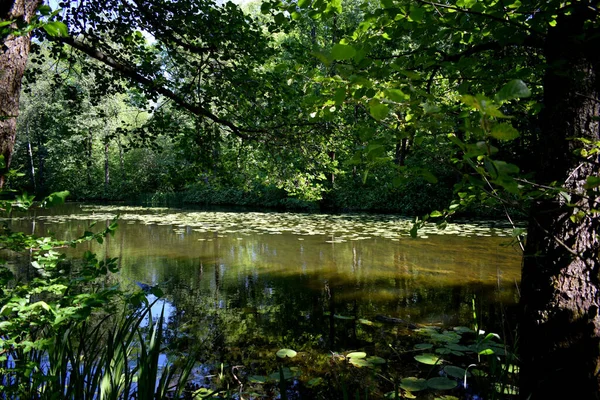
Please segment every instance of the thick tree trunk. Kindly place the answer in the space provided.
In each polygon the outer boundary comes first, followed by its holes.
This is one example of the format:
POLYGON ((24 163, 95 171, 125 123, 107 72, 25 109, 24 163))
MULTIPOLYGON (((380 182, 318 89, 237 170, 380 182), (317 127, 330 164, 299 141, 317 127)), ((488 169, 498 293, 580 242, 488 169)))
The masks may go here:
MULTIPOLYGON (((3 41, 0 51, 0 153, 4 158, 4 167, 0 169, 0 189, 4 186, 6 173, 10 164, 16 136, 16 125, 19 107, 19 99, 23 74, 25 70, 30 47, 30 35, 18 36, 9 35, 3 41)), ((0 17, 1 21, 22 19, 29 22, 41 0, 9 0, 3 2, 0 17)))
POLYGON ((600 217, 597 212, 600 206, 596 193, 589 193, 584 187, 588 176, 599 176, 600 168, 598 155, 585 159, 573 153, 582 143, 571 138, 585 138, 595 142, 600 140, 599 124, 600 108, 600 50, 599 30, 590 23, 587 28, 585 22, 595 17, 595 11, 583 6, 574 9, 570 16, 559 18, 557 25, 549 31, 545 53, 548 68, 544 80, 544 111, 537 166, 538 182, 546 184, 555 181, 563 184, 569 195, 539 201, 532 209, 522 273, 522 320, 520 325, 521 381, 521 397, 534 400, 560 398, 599 399, 600 395, 599 371, 600 365, 600 306, 599 275, 600 271, 599 248, 600 217), (585 212, 584 216, 578 215, 579 211, 585 212))

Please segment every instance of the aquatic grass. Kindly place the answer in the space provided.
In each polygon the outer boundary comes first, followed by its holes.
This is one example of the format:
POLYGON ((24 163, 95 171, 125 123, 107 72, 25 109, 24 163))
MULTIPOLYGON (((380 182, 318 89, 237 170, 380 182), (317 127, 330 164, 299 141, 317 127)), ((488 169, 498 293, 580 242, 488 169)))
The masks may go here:
POLYGON ((0 398, 9 399, 34 399, 121 400, 133 398, 142 399, 182 399, 195 362, 193 354, 182 358, 179 363, 160 365, 159 360, 164 351, 164 307, 157 319, 153 320, 150 309, 152 304, 148 303, 142 310, 136 311, 126 307, 121 315, 105 315, 94 324, 87 322, 73 323, 59 335, 44 339, 48 350, 18 349, 3 361, 0 370, 10 372, 1 376, 3 392, 0 398), (9 374, 17 370, 30 371, 23 374, 9 374), (149 322, 147 329, 142 326, 147 318, 149 322))

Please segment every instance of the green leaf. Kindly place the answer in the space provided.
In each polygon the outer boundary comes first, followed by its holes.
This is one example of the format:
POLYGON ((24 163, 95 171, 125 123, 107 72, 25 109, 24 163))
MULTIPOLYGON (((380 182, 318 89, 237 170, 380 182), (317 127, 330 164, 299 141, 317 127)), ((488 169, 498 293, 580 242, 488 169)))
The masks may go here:
POLYGON ((346 60, 350 59, 355 56, 356 52, 356 51, 352 46, 338 43, 333 46, 331 54, 334 60, 346 60))
POLYGON ((384 358, 376 356, 372 356, 367 358, 367 361, 375 365, 384 364, 387 362, 384 358))
POLYGON ((509 100, 528 97, 531 96, 531 91, 523 81, 517 79, 509 82, 497 93, 495 97, 496 101, 501 102, 509 101, 509 100))
POLYGON ((335 13, 341 14, 342 12, 342 1, 340 0, 329 0, 327 3, 327 7, 325 11, 326 14, 335 13))
POLYGON ((373 367, 373 363, 372 365, 368 360, 362 359, 358 359, 352 358, 351 360, 350 358, 350 363, 355 366, 360 367, 373 367))
POLYGON ((69 191, 60 191, 62 192, 57 192, 53 193, 46 197, 42 203, 44 207, 50 207, 59 205, 64 204, 66 197, 70 195, 69 191))
POLYGON ((395 102, 400 103, 406 101, 411 98, 399 89, 388 89, 383 92, 383 93, 386 98, 395 102))
POLYGON ((282 358, 287 358, 285 357, 291 358, 295 357, 297 354, 297 352, 291 349, 289 349, 283 348, 285 349, 280 349, 280 350, 276 352, 277 357, 282 358))
POLYGON ((459 367, 453 366, 445 366, 443 370, 448 376, 459 379, 462 379, 466 376, 470 376, 471 374, 467 371, 464 369, 459 367))
POLYGON ((248 380, 249 382, 254 383, 264 383, 266 382, 268 378, 264 376, 253 375, 248 378, 248 380))
POLYGON ((435 390, 447 390, 455 388, 457 386, 457 382, 453 380, 443 377, 434 377, 436 378, 431 378, 427 380, 427 387, 428 387, 435 390))
POLYGON ((302 8, 306 8, 310 7, 312 0, 299 0, 298 3, 298 7, 302 8))
POLYGON ((591 189, 600 186, 600 177, 596 176, 590 176, 586 178, 586 183, 584 186, 585 189, 591 189))
POLYGON ((415 6, 411 6, 410 9, 410 19, 416 22, 421 22, 423 19, 425 11, 425 9, 420 7, 415 6))
POLYGON ((366 357, 368 355, 364 352, 352 352, 346 355, 347 358, 361 359, 366 357))
POLYGON ((64 37, 68 36, 68 29, 66 25, 62 22, 58 21, 53 21, 43 25, 43 29, 48 33, 48 35, 55 37, 64 37))
POLYGON ((439 211, 435 210, 437 211, 434 211, 430 213, 430 217, 435 218, 443 216, 443 214, 439 211))
POLYGON ((341 105, 344 103, 346 96, 346 89, 344 88, 339 88, 335 90, 334 99, 336 105, 341 105))
POLYGON ((503 123, 494 125, 490 133, 491 136, 499 140, 504 140, 508 141, 516 139, 520 136, 519 132, 509 123, 503 123))
POLYGON ((438 182, 438 179, 429 171, 424 169, 419 172, 419 175, 423 177, 427 182, 434 184, 438 182))
POLYGON ((369 104, 369 111, 372 116, 378 121, 382 120, 388 116, 389 110, 388 106, 386 104, 382 104, 377 100, 373 99, 369 104))
POLYGON ((441 360, 437 355, 429 353, 425 353, 425 354, 415 356, 414 359, 419 362, 425 364, 430 365, 434 365, 438 364, 441 360))
POLYGON ((271 3, 266 1, 263 1, 260 8, 262 14, 269 14, 271 10, 271 3))
POLYGON ((317 386, 323 382, 323 378, 319 377, 315 378, 312 378, 305 384, 310 388, 317 386))
POLYGON ((427 388, 427 381, 424 379, 413 377, 407 377, 409 378, 404 378, 401 380, 400 387, 405 390, 412 392, 414 392, 424 390, 427 388))

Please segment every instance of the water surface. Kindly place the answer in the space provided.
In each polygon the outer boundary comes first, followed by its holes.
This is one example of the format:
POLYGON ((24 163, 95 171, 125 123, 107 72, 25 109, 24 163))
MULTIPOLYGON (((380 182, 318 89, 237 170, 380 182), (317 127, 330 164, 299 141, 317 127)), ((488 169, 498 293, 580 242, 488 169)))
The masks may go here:
POLYGON ((160 285, 168 302, 171 326, 176 327, 180 335, 205 346, 215 358, 243 349, 276 349, 280 347, 319 348, 325 351, 341 351, 366 345, 376 340, 374 330, 378 316, 401 318, 415 324, 468 325, 472 322, 472 298, 476 297, 480 313, 493 325, 500 307, 516 304, 521 254, 510 242, 510 229, 502 224, 477 222, 452 224, 442 232, 432 226, 420 231, 417 239, 409 238, 410 221, 395 215, 340 215, 244 212, 228 212, 106 206, 71 205, 11 221, 14 227, 44 235, 52 232, 58 238, 73 239, 87 230, 98 230, 119 214, 119 227, 114 237, 109 237, 103 245, 87 244, 69 252, 73 257, 90 248, 101 257, 118 257, 121 268, 119 279, 124 286, 160 285), (98 224, 90 229, 92 221, 98 224))

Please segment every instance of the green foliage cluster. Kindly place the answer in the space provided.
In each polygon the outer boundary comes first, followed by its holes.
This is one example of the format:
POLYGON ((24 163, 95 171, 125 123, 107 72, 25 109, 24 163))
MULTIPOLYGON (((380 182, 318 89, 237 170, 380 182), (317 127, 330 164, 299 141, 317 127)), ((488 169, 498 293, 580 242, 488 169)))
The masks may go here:
POLYGON ((284 209, 303 210, 308 211, 318 209, 318 205, 312 202, 290 197, 288 197, 285 190, 272 186, 267 186, 257 185, 247 191, 238 187, 205 184, 199 183, 188 187, 181 197, 182 202, 190 204, 213 205, 240 206, 259 208, 263 207, 279 209, 284 209))

